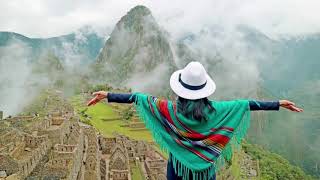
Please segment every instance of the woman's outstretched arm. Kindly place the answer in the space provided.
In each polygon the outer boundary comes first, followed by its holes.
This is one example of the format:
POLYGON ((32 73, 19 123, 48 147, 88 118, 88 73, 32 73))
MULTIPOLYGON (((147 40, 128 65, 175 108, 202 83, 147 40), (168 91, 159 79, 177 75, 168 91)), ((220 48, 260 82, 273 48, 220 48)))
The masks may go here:
POLYGON ((250 109, 251 111, 264 110, 279 110, 281 106, 282 107, 291 111, 297 112, 301 112, 304 110, 294 105, 296 104, 292 102, 287 100, 271 101, 258 101, 250 100, 249 103, 250 109))
POLYGON ((134 95, 130 93, 108 93, 107 98, 106 98, 108 102, 125 103, 131 103, 135 102, 135 95, 134 95))
POLYGON ((273 111, 278 111, 280 107, 280 105, 279 101, 263 101, 249 100, 249 106, 251 111, 266 110, 270 111, 275 110, 273 111))
POLYGON ((111 93, 104 91, 100 91, 93 93, 93 95, 96 96, 87 103, 88 106, 93 105, 104 99, 105 99, 109 102, 124 103, 130 103, 135 102, 135 96, 133 94, 127 93, 111 93))

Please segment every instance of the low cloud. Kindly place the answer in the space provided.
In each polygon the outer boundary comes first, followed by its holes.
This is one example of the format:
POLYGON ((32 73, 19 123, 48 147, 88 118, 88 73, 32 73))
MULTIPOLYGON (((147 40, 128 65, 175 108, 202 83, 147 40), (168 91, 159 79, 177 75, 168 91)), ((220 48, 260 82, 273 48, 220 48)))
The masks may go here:
POLYGON ((31 55, 31 51, 29 47, 21 42, 16 41, 11 43, 5 47, 0 47, 0 74, 1 72, 0 81, 0 109, 4 111, 5 115, 13 115, 20 112, 33 98, 37 94, 41 87, 49 82, 46 77, 35 77, 32 73, 32 68, 29 63, 31 55))
POLYGON ((167 0, 158 1, 144 0, 124 1, 126 0, 97 0, 89 1, 81 0, 76 3, 70 0, 35 0, 31 2, 26 0, 13 0, 0 2, 1 21, 0 30, 13 31, 21 33, 33 37, 41 37, 56 36, 72 32, 86 25, 95 26, 97 30, 99 27, 112 26, 131 8, 140 4, 145 5, 150 8, 156 18, 168 31, 176 37, 186 32, 198 32, 203 26, 218 25, 226 27, 242 24, 255 28, 271 37, 276 37, 280 35, 303 35, 311 33, 318 33, 320 30, 320 15, 317 8, 320 7, 320 1, 314 0, 254 0, 232 0, 228 1, 222 0, 204 0, 200 1, 184 0, 177 0, 173 1, 167 0))

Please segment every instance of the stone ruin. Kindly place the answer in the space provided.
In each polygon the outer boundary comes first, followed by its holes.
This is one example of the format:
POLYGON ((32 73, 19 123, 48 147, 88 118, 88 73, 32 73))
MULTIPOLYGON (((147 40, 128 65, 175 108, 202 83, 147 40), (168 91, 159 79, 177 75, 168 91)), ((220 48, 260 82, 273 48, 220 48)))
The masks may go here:
POLYGON ((45 116, 17 116, 4 119, 0 123, 0 179, 28 179, 26 180, 40 179, 90 180, 132 180, 133 167, 137 168, 145 179, 156 180, 160 180, 165 179, 166 169, 166 159, 155 148, 155 146, 144 141, 133 140, 126 136, 116 134, 112 137, 105 137, 101 135, 91 126, 81 123, 71 107, 66 105, 62 105, 52 110, 45 116), (27 122, 30 124, 23 124, 27 122))
POLYGON ((28 176, 47 152, 50 147, 50 142, 47 135, 40 136, 36 136, 19 132, 13 129, 1 135, 0 140, 1 138, 0 147, 0 170, 5 170, 6 174, 10 175, 13 174, 16 176, 18 175, 20 178, 24 178, 28 176))
MULTIPOLYGON (((28 130, 11 127, 6 128, 5 131, 0 134, 0 155, 1 159, 0 164, 0 171, 4 171, 8 180, 11 177, 15 177, 15 179, 23 179, 34 176, 37 177, 44 177, 53 169, 59 167, 59 168, 63 167, 64 168, 72 162, 75 167, 69 166, 68 173, 64 173, 70 176, 66 179, 75 179, 74 172, 78 170, 77 164, 81 164, 81 155, 83 146, 81 143, 83 142, 80 127, 77 120, 71 120, 71 116, 60 112, 52 112, 48 117, 44 117, 43 119, 32 124, 32 125, 28 130), (48 162, 44 163, 42 161, 51 154, 48 162)), ((17 116, 4 119, 6 123, 16 124, 17 121, 28 121, 34 117, 28 116, 17 116)))
POLYGON ((99 141, 102 154, 102 158, 106 167, 102 168, 106 175, 103 179, 116 180, 124 180, 131 179, 131 169, 132 165, 137 166, 140 170, 145 179, 155 180, 166 179, 166 158, 161 155, 155 148, 152 144, 142 141, 133 140, 124 135, 115 134, 115 137, 106 137, 100 136, 99 141))
POLYGON ((82 126, 84 130, 85 136, 85 153, 86 160, 85 158, 83 162, 84 164, 84 171, 85 169, 84 178, 85 180, 89 180, 100 179, 100 165, 101 153, 99 149, 101 149, 99 147, 97 135, 95 130, 93 127, 89 126, 83 124, 82 126))

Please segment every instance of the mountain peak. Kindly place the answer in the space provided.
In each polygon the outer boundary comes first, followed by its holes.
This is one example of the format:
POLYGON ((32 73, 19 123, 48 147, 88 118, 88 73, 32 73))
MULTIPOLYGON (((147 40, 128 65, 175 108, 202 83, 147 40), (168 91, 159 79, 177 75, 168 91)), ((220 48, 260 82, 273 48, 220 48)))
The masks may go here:
POLYGON ((156 24, 155 20, 152 15, 151 11, 146 7, 141 5, 137 6, 133 7, 135 8, 130 9, 126 15, 122 17, 118 23, 117 22, 116 28, 122 28, 123 26, 128 29, 136 31, 140 31, 141 30, 141 26, 147 22, 152 24, 156 24))
POLYGON ((137 5, 139 6, 136 6, 129 11, 128 14, 135 15, 139 15, 143 16, 150 15, 151 13, 151 12, 147 7, 142 5, 137 5))

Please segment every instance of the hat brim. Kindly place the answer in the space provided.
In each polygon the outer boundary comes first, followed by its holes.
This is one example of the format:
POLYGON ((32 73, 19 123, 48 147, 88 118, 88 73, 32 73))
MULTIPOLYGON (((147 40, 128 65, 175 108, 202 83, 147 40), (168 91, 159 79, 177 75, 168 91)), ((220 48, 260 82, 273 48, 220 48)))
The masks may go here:
POLYGON ((171 75, 170 80, 170 86, 174 93, 183 98, 192 100, 199 99, 207 97, 211 95, 215 92, 216 86, 215 82, 211 79, 209 75, 206 75, 207 82, 205 86, 201 89, 197 90, 191 90, 184 87, 179 81, 179 75, 182 71, 183 70, 178 70, 171 75))

